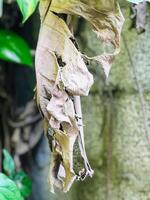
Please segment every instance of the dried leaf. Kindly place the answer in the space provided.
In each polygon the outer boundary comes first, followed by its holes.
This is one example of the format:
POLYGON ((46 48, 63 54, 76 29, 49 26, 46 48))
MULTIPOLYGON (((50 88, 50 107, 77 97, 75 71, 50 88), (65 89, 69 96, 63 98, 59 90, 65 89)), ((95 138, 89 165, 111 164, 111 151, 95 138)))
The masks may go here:
POLYGON ((145 31, 146 21, 148 15, 147 10, 147 2, 142 2, 138 4, 134 4, 133 3, 132 8, 133 13, 131 17, 133 19, 135 19, 135 23, 136 27, 138 33, 141 33, 145 31))
MULTIPOLYGON (((88 95, 89 90, 90 88, 93 83, 93 77, 88 71, 81 54, 74 45, 71 39, 73 36, 69 30, 69 29, 64 21, 57 16, 51 12, 49 11, 45 19, 40 32, 40 35, 38 43, 37 54, 37 58, 41 57, 41 62, 50 63, 49 66, 52 62, 49 62, 52 58, 48 58, 53 55, 53 60, 55 61, 51 61, 56 63, 54 69, 51 71, 57 71, 57 74, 56 83, 60 88, 62 87, 72 94, 77 95, 88 95), (48 51, 41 54, 39 51, 40 48, 40 51, 48 51), (62 67, 60 62, 62 61, 63 65, 62 67), (51 55, 48 57, 48 54, 53 54, 51 55), (45 57, 44 62, 42 59, 45 57)), ((52 77, 45 74, 47 70, 41 69, 40 69, 41 63, 37 62, 38 66, 37 67, 41 71, 47 76, 50 81, 52 77)))
POLYGON ((106 74, 106 76, 108 76, 112 62, 112 57, 119 53, 120 39, 121 30, 124 22, 124 18, 121 12, 118 4, 116 0, 107 0, 107 4, 105 0, 97 0, 93 1, 85 0, 71 0, 73 1, 67 0, 52 0, 51 3, 50 10, 57 13, 61 13, 77 15, 81 16, 91 23, 93 30, 96 34, 98 38, 100 38, 106 43, 112 44, 114 47, 114 52, 110 54, 110 53, 103 52, 105 53, 102 55, 96 56, 92 58, 100 62, 102 65, 106 74))
POLYGON ((79 130, 76 118, 75 108, 72 99, 72 95, 87 95, 93 82, 93 77, 88 70, 85 64, 81 54, 75 46, 72 40, 73 36, 67 25, 62 19, 51 12, 46 10, 47 1, 41 1, 40 7, 42 23, 36 53, 36 60, 37 94, 37 102, 42 113, 45 119, 46 129, 50 127, 53 131, 52 135, 48 137, 52 151, 52 155, 50 171, 50 181, 51 191, 54 191, 54 186, 58 187, 67 193, 77 176, 73 169, 73 150, 74 144, 79 134, 79 130))
POLYGON ((66 21, 62 19, 62 14, 71 14, 81 16, 90 22, 97 37, 102 39, 106 43, 113 45, 114 49, 113 53, 108 53, 104 52, 102 55, 98 55, 88 59, 93 59, 98 61, 103 65, 106 75, 108 76, 113 58, 119 52, 120 34, 124 19, 121 13, 119 6, 115 0, 107 0, 109 1, 99 0, 92 1, 84 0, 81 1, 77 0, 41 0, 40 3, 41 27, 39 37, 36 54, 36 66, 37 88, 37 102, 45 121, 45 127, 52 153, 50 172, 50 181, 51 191, 54 192, 54 185, 67 193, 75 179, 83 179, 87 176, 92 176, 93 173, 86 155, 84 140, 83 124, 80 103, 80 95, 88 95, 90 88, 93 83, 93 77, 85 65, 83 57, 86 56, 81 54, 75 44, 73 35, 69 29, 66 21), (77 140, 80 151, 80 156, 84 167, 74 171, 75 168, 74 163, 74 146, 77 140))
MULTIPOLYGON (((54 137, 59 144, 61 148, 61 152, 57 152, 61 154, 62 158, 62 165, 65 171, 65 177, 63 177, 63 191, 66 192, 69 190, 73 182, 76 178, 76 176, 73 170, 73 146, 77 135, 69 134, 65 132, 59 131, 61 130, 56 130, 55 134, 54 132, 54 137)), ((61 176, 60 178, 62 178, 61 176)))

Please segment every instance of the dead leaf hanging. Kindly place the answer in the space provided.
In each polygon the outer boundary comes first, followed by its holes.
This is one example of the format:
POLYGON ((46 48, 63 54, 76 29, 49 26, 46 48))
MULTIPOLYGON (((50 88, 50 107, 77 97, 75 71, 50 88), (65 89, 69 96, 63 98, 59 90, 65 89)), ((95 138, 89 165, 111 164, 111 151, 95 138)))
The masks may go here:
POLYGON ((103 41, 108 44, 112 44, 114 48, 114 52, 113 53, 109 53, 105 52, 101 55, 97 55, 94 57, 88 59, 93 59, 99 61, 102 65, 104 69, 106 76, 108 76, 114 56, 118 54, 120 50, 120 36, 122 28, 124 22, 124 18, 120 10, 120 8, 116 0, 99 0, 95 1, 83 0, 52 0, 51 3, 50 10, 57 13, 62 13, 81 16, 84 18, 92 25, 93 29, 97 36, 99 38, 103 41))
MULTIPOLYGON (((37 47, 36 56, 36 66, 37 88, 37 101, 42 112, 48 124, 47 128, 50 127, 53 131, 51 144, 53 149, 50 173, 50 180, 51 190, 54 191, 53 186, 60 187, 64 192, 68 191, 77 176, 74 171, 73 166, 73 147, 76 140, 79 134, 78 122, 77 121, 73 101, 72 102, 73 95, 88 95, 90 88, 93 83, 93 77, 88 70, 85 64, 81 53, 77 49, 70 38, 74 37, 73 36, 65 22, 60 18, 54 14, 50 11, 48 11, 41 26, 41 28, 37 47)), ((87 175, 86 168, 85 166, 85 175, 87 175)), ((82 155, 83 159, 87 156, 82 155)), ((79 171, 77 175, 81 174, 79 171)), ((41 6, 42 8, 42 1, 41 6)))
POLYGON ((98 55, 88 59, 93 59, 98 61, 103 65, 106 75, 108 75, 113 58, 119 52, 120 34, 124 19, 121 13, 118 3, 114 0, 108 0, 107 2, 103 0, 92 1, 84 0, 40 0, 40 6, 41 26, 37 48, 35 61, 36 67, 37 89, 37 103, 44 119, 45 123, 45 131, 48 137, 50 146, 52 152, 50 170, 50 181, 51 191, 54 192, 54 185, 66 192, 69 190, 74 180, 79 179, 83 180, 87 176, 92 176, 93 172, 87 158, 85 149, 83 128, 82 115, 80 103, 80 96, 87 96, 93 83, 93 77, 87 68, 84 62, 83 56, 78 50, 74 42, 74 37, 70 30, 65 20, 62 19, 62 14, 78 15, 83 17, 92 24, 93 29, 97 37, 102 39, 106 43, 112 44, 114 48, 114 53, 108 53, 104 52, 102 55, 98 55), (74 158, 76 153, 74 150, 77 142, 83 167, 78 170, 75 170, 74 158))

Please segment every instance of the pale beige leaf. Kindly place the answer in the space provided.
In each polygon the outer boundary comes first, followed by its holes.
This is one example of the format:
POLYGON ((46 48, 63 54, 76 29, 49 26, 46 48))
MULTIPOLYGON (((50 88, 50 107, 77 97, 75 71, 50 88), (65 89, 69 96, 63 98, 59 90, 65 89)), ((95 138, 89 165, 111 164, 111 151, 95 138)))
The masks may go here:
MULTIPOLYGON (((93 77, 88 70, 80 53, 75 46, 72 40, 73 36, 65 22, 50 11, 47 12, 45 5, 48 5, 46 1, 42 1, 40 6, 42 21, 36 54, 36 67, 37 89, 37 102, 45 119, 46 129, 50 127, 53 131, 49 141, 52 148, 52 155, 50 171, 50 181, 51 191, 54 192, 54 186, 55 186, 61 189, 66 193, 70 188, 77 176, 73 169, 73 150, 74 144, 79 134, 79 130, 75 110, 71 96, 76 95, 87 95, 93 82, 93 77), (62 170, 59 169, 64 169, 64 177, 62 177, 62 170)), ((79 171, 77 175, 81 174, 79 171)))
POLYGON ((116 0, 95 0, 91 1, 87 0, 41 0, 40 3, 41 27, 39 37, 36 54, 36 67, 37 89, 37 102, 44 118, 48 134, 47 134, 52 153, 50 172, 50 184, 52 192, 54 192, 54 185, 67 193, 75 179, 79 178, 83 179, 87 176, 92 176, 93 173, 86 155, 84 140, 83 124, 80 103, 80 96, 84 95, 84 96, 88 95, 90 89, 93 83, 93 77, 85 65, 83 57, 89 57, 81 54, 74 43, 74 38, 65 20, 61 19, 61 13, 81 16, 91 23, 93 30, 98 38, 100 38, 106 43, 112 45, 114 49, 112 53, 105 52, 101 55, 97 55, 88 59, 93 59, 101 63, 107 76, 108 76, 113 59, 116 54, 119 53, 120 35, 124 19, 122 15, 118 4, 116 0), (79 145, 80 153, 85 167, 74 173, 74 165, 73 161, 74 145, 77 140, 79 145))
MULTIPOLYGON (((39 38, 37 50, 43 48, 47 50, 47 54, 55 54, 55 59, 56 59, 63 63, 62 67, 60 62, 56 64, 59 66, 56 82, 60 87, 62 87, 72 94, 81 95, 88 95, 89 90, 91 86, 93 83, 93 77, 89 72, 83 60, 82 55, 76 48, 70 38, 72 38, 73 37, 66 24, 63 20, 51 12, 49 11, 46 16, 43 24, 42 25, 39 38)), ((47 59, 51 60, 45 55, 46 59, 47 59)), ((50 63, 47 61, 43 61, 48 63, 50 63)), ((42 69, 42 70, 44 74, 44 69, 42 69)), ((41 59, 43 58, 42 56, 41 59)), ((51 78, 50 76, 49 79, 51 78)))
POLYGON ((81 16, 91 23, 93 29, 97 36, 101 38, 104 42, 112 44, 114 47, 114 51, 111 55, 105 52, 104 53, 103 55, 93 57, 93 58, 101 63, 103 67, 105 72, 107 72, 106 76, 107 75, 109 74, 111 64, 110 61, 110 55, 111 57, 119 53, 120 39, 121 30, 124 22, 124 18, 121 12, 118 4, 116 0, 97 0, 93 1, 85 0, 52 0, 51 3, 50 9, 55 12, 59 13, 63 13, 77 15, 81 16), (108 60, 108 62, 106 62, 106 57, 108 60), (104 57, 104 62, 103 60, 104 57), (110 65, 109 67, 107 66, 110 65))

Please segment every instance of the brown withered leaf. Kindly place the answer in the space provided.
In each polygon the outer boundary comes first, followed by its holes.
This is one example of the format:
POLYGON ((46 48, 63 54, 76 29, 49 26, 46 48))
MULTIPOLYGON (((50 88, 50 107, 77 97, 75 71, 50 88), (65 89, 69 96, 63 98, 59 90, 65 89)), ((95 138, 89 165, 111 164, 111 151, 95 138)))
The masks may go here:
POLYGON ((83 179, 87 176, 92 176, 93 172, 87 158, 85 149, 82 116, 80 104, 80 96, 87 96, 93 83, 93 77, 87 68, 84 62, 83 56, 79 51, 74 42, 74 38, 65 20, 62 19, 62 14, 68 14, 81 16, 87 20, 92 26, 97 37, 102 39, 106 43, 112 45, 114 49, 112 53, 105 52, 101 55, 97 55, 88 59, 93 59, 98 61, 103 65, 105 73, 108 76, 114 56, 119 52, 120 39, 120 35, 124 19, 122 15, 118 4, 116 0, 95 0, 91 1, 87 0, 40 0, 40 6, 41 26, 37 48, 35 61, 36 67, 37 89, 37 103, 45 121, 45 127, 49 142, 52 152, 50 170, 50 181, 51 191, 54 192, 54 185, 67 193, 75 179, 83 179), (75 172, 74 161, 74 146, 76 141, 78 141, 78 147, 80 150, 80 156, 82 161, 83 167, 75 172))
MULTIPOLYGON (((73 182, 76 178, 76 176, 73 169, 73 152, 70 150, 73 150, 73 148, 77 135, 66 133, 65 131, 63 132, 59 130, 56 130, 54 134, 54 137, 58 143, 59 143, 62 151, 57 153, 60 154, 62 158, 62 160, 61 164, 64 169, 65 173, 65 176, 59 178, 63 179, 63 191, 66 192, 69 190, 73 182)), ((59 174, 58 175, 59 177, 59 174)))
POLYGON ((73 36, 65 22, 59 17, 51 12, 46 10, 47 1, 41 1, 40 8, 42 22, 39 37, 36 53, 36 57, 35 61, 36 65, 37 89, 37 102, 46 123, 46 133, 49 127, 54 131, 50 138, 50 145, 52 149, 52 155, 50 171, 50 182, 51 190, 54 191, 54 186, 58 187, 65 192, 69 190, 73 182, 77 176, 73 169, 73 150, 74 144, 79 134, 79 130, 74 105, 72 99, 73 95, 87 95, 93 82, 93 77, 88 70, 80 53, 75 46, 72 40, 73 36))
MULTIPOLYGON (((41 29, 40 31, 40 35, 38 43, 38 47, 41 48, 47 49, 47 54, 53 54, 55 60, 57 60, 57 64, 58 68, 54 70, 58 70, 57 73, 56 84, 61 88, 65 89, 69 92, 74 95, 88 95, 89 90, 91 86, 93 83, 93 78, 92 76, 87 69, 87 68, 84 62, 81 54, 76 48, 70 38, 73 37, 66 24, 63 20, 51 12, 49 11, 45 19, 41 29)), ((43 68, 42 71, 44 71, 43 68)), ((50 76, 49 79, 51 79, 50 76)))
POLYGON ((104 69, 106 76, 108 76, 114 56, 119 53, 120 49, 119 50, 120 42, 120 36, 122 28, 124 22, 124 18, 120 10, 120 8, 116 0, 95 0, 91 1, 87 0, 52 0, 51 3, 50 10, 57 13, 63 13, 81 16, 87 20, 92 25, 93 29, 93 30, 96 34, 98 38, 100 38, 106 43, 112 44, 114 47, 114 51, 115 52, 111 53, 104 52, 104 54, 96 56, 92 58, 100 62, 102 65, 104 69))
MULTIPOLYGON (((71 122, 68 115, 66 115, 64 108, 65 108, 65 104, 66 104, 69 98, 69 97, 65 90, 60 90, 57 86, 52 92, 52 97, 47 106, 47 110, 59 123, 64 122, 71 124, 71 122)), ((50 124, 52 128, 56 128, 57 126, 56 127, 54 126, 50 123, 50 124)), ((58 126, 59 129, 60 125, 60 123, 58 126)))

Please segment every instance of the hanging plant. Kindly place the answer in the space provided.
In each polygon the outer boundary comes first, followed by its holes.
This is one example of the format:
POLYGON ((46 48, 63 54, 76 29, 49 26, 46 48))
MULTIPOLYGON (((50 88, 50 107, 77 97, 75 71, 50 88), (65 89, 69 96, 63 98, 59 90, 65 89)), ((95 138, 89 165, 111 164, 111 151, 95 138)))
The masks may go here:
MULTIPOLYGON (((54 192, 54 185, 65 192, 69 191, 70 188, 75 180, 83 180, 88 176, 92 177, 93 172, 86 155, 85 147, 80 96, 87 96, 93 83, 93 75, 89 72, 85 63, 85 59, 94 60, 100 63, 104 70, 106 77, 108 77, 114 57, 120 52, 120 38, 122 27, 124 22, 124 18, 122 14, 117 0, 97 0, 93 1, 85 0, 40 0, 40 8, 41 26, 37 48, 35 61, 36 69, 36 76, 37 80, 36 95, 37 103, 45 124, 45 132, 48 138, 51 151, 52 151, 50 169, 50 175, 49 180, 52 192, 54 192), (112 51, 108 52, 104 50, 102 54, 91 57, 84 55, 80 52, 73 34, 72 25, 72 17, 80 16, 90 23, 96 37, 107 45, 111 47, 112 51), (76 146, 80 153, 81 167, 76 170, 75 159, 80 154, 75 150, 76 146)), ((17 0, 17 2, 23 15, 23 21, 27 20, 30 15, 34 12, 38 3, 38 0, 25 0, 23 1, 17 0)), ((140 0, 134 1, 128 0, 133 3, 138 3, 143 2, 140 0)))
POLYGON ((113 59, 120 52, 120 35, 124 20, 117 1, 110 0, 108 1, 100 0, 97 2, 85 1, 47 0, 41 0, 40 3, 41 28, 36 53, 36 57, 35 62, 36 66, 37 88, 36 92, 37 96, 37 102, 45 122, 45 131, 48 137, 52 152, 50 168, 50 181, 51 191, 54 192, 54 185, 66 192, 70 189, 74 180, 83 180, 88 176, 92 177, 93 171, 87 158, 85 149, 82 116, 80 101, 80 96, 87 96, 93 83, 93 76, 88 70, 84 61, 85 59, 95 60, 101 63, 107 77, 108 76, 113 59), (73 34, 71 20, 69 20, 73 16, 81 16, 90 23, 94 32, 96 37, 108 45, 113 46, 113 52, 110 53, 106 52, 100 55, 96 55, 90 58, 79 51, 73 34), (73 150, 77 144, 80 151, 82 166, 78 171, 76 168, 74 160, 76 156, 76 151, 73 150))

